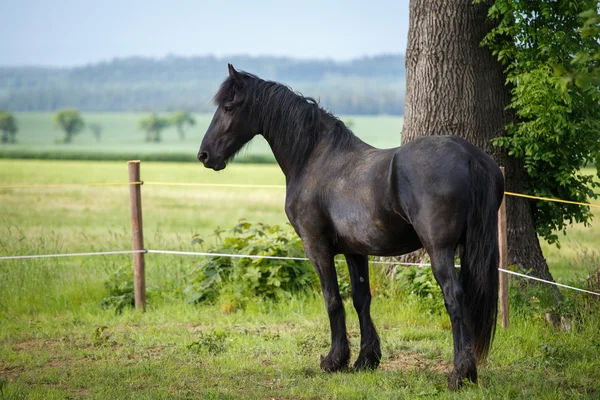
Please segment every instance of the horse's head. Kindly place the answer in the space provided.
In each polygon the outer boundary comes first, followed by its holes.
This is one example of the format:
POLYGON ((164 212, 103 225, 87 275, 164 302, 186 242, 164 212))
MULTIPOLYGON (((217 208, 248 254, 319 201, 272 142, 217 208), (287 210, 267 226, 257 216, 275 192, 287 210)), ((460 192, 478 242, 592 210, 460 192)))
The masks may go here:
POLYGON ((217 108, 201 144, 197 157, 199 161, 203 163, 205 167, 214 169, 216 171, 224 169, 227 161, 258 133, 257 123, 250 118, 250 110, 249 103, 246 98, 247 88, 253 77, 236 71, 232 65, 228 64, 229 76, 223 83, 214 98, 217 108))

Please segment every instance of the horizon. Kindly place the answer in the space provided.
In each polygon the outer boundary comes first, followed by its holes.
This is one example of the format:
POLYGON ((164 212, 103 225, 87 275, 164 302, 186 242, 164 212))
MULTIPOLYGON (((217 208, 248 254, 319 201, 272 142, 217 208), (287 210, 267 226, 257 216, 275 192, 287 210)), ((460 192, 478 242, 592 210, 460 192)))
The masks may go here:
POLYGON ((300 5, 272 0, 257 0, 251 4, 237 1, 198 2, 191 0, 175 0, 170 2, 133 0, 126 2, 110 0, 101 3, 72 0, 60 0, 50 3, 40 0, 5 1, 0 6, 0 12, 4 17, 0 29, 0 67, 27 67, 70 68, 134 57, 160 59, 175 55, 179 57, 209 57, 221 58, 246 55, 252 57, 278 57, 302 60, 328 60, 340 63, 362 58, 388 54, 405 54, 408 30, 408 0, 382 0, 366 3, 359 0, 331 1, 307 0, 300 5))
POLYGON ((0 64, 0 68, 10 69, 29 68, 52 69, 68 69, 83 68, 100 64, 105 64, 132 59, 159 61, 165 60, 171 58, 182 59, 205 58, 213 58, 217 60, 226 62, 228 58, 242 58, 246 57, 252 59, 264 58, 279 59, 283 59, 306 62, 330 62, 338 64, 350 63, 357 60, 368 59, 372 59, 380 57, 393 56, 405 56, 405 53, 386 53, 357 56, 349 59, 320 58, 316 57, 310 58, 287 56, 283 55, 265 54, 252 55, 248 54, 229 54, 218 56, 212 54, 182 55, 170 53, 162 56, 155 56, 133 55, 100 60, 73 65, 31 65, 27 64, 17 65, 4 65, 0 64))

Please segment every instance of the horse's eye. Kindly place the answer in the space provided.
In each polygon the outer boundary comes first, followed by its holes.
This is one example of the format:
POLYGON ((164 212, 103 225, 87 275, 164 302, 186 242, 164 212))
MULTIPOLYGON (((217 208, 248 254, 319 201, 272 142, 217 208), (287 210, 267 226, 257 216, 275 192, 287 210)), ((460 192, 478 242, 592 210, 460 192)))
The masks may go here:
POLYGON ((233 107, 229 105, 225 105, 224 107, 224 111, 227 112, 231 112, 233 109, 233 107))

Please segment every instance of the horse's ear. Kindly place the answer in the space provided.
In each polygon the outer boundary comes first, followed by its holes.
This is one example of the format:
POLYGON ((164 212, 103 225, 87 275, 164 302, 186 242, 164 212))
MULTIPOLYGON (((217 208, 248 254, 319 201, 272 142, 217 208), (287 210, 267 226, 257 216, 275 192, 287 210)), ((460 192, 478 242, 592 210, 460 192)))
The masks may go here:
POLYGON ((236 71, 232 64, 228 64, 228 66, 229 76, 239 81, 240 80, 240 76, 238 72, 239 71, 236 71))

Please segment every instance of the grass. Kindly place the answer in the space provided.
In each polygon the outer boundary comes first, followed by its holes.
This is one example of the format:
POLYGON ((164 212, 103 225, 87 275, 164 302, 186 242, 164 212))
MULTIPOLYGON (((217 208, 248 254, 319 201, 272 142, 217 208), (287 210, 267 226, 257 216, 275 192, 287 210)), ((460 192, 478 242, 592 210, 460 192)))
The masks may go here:
MULTIPOLYGON (((148 312, 143 314, 127 309, 121 314, 99 308, 99 301, 108 294, 103 282, 118 268, 131 266, 128 255, 0 261, 0 398, 204 398, 227 399, 260 398, 319 398, 380 399, 425 397, 446 398, 597 398, 600 394, 599 326, 598 303, 587 297, 577 304, 590 312, 576 312, 569 333, 547 325, 537 297, 524 297, 511 302, 511 327, 507 330, 499 330, 489 360, 480 369, 480 384, 456 393, 446 392, 446 378, 452 355, 452 339, 447 315, 436 311, 443 307, 439 298, 433 300, 438 306, 403 293, 390 297, 377 290, 373 303, 373 317, 381 335, 384 357, 377 372, 325 374, 318 369, 319 356, 328 352, 329 324, 320 296, 307 296, 276 304, 258 300, 249 302, 245 309, 230 314, 218 304, 198 306, 186 304, 181 293, 196 257, 149 254, 147 258, 148 312)), ((52 188, 0 188, 0 255, 130 249, 128 186, 103 187, 71 186, 52 188)), ((145 243, 147 248, 200 250, 189 243, 196 232, 208 238, 215 227, 231 228, 239 219, 284 224, 283 189, 202 187, 143 185, 145 243)), ((126 163, 109 162, 0 160, 0 184, 71 183, 126 181, 126 163)), ((243 183, 284 184, 284 176, 274 165, 232 165, 218 174, 193 164, 142 163, 142 179, 149 182, 243 183)), ((593 228, 574 227, 562 243, 561 250, 544 247, 553 275, 566 282, 586 272, 581 249, 588 249, 587 260, 600 245, 597 223, 593 228)), ((359 326, 351 301, 345 302, 353 355, 358 354, 359 326)), ((372 268, 374 282, 379 270, 372 268)))
MULTIPOLYGON (((186 139, 181 141, 175 128, 170 128, 163 132, 163 141, 159 143, 145 143, 145 133, 138 128, 138 121, 148 114, 142 113, 85 113, 81 115, 87 123, 97 123, 103 126, 102 138, 98 142, 89 130, 85 130, 74 138, 72 143, 65 145, 56 142, 63 136, 61 131, 53 127, 53 114, 38 112, 14 113, 19 127, 16 145, 0 145, 0 158, 73 159, 106 160, 122 160, 137 158, 147 161, 183 161, 196 162, 195 156, 203 136, 212 118, 209 114, 195 114, 196 126, 186 129, 186 139)), ((343 121, 350 122, 355 133, 364 140, 377 147, 394 147, 399 145, 403 118, 391 116, 342 116, 343 121)), ((275 161, 266 140, 259 136, 252 141, 244 151, 241 160, 248 159, 252 161, 275 161)))

